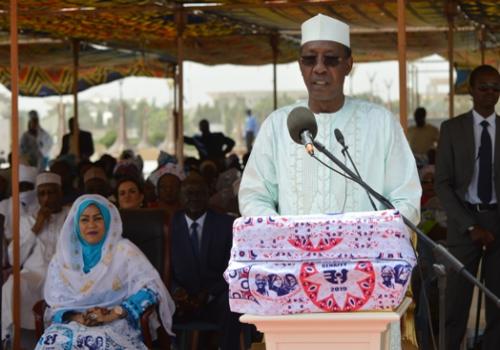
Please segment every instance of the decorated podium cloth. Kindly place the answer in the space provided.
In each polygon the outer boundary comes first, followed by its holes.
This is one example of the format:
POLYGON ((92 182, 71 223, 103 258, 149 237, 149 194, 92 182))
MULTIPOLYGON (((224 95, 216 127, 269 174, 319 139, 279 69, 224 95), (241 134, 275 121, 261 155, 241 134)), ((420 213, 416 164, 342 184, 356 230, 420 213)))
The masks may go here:
POLYGON ((229 265, 224 275, 229 285, 230 308, 233 312, 261 315, 278 315, 300 313, 333 312, 346 312, 360 310, 392 310, 398 307, 404 297, 416 259, 410 241, 410 234, 397 210, 386 210, 382 211, 327 215, 252 217, 243 217, 236 220, 233 226, 233 243, 229 265))

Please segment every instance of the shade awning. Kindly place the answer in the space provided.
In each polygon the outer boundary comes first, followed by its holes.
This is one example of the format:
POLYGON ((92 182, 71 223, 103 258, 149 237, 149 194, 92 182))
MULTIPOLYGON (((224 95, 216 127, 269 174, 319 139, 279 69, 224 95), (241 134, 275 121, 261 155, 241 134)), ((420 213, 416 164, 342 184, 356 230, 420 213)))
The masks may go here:
MULTIPOLYGON (((219 64, 228 63, 254 65, 271 63, 273 59, 271 37, 278 35, 278 63, 290 62, 296 59, 300 35, 300 24, 318 12, 343 20, 351 26, 351 42, 356 61, 363 62, 397 59, 397 2, 393 0, 317 0, 313 2, 260 0, 242 1, 187 1, 127 0, 53 0, 49 1, 29 0, 19 0, 19 26, 25 34, 43 36, 65 40, 71 38, 112 47, 176 56, 176 30, 175 13, 181 8, 185 14, 184 59, 206 64, 219 64)), ((414 0, 406 2, 407 42, 408 58, 412 59, 434 54, 445 55, 447 46, 448 12, 454 11, 455 43, 456 60, 461 64, 478 64, 480 60, 479 31, 484 30, 484 47, 488 53, 497 53, 500 46, 500 5, 499 1, 477 0, 459 0, 454 7, 447 6, 448 0, 414 0)), ((8 30, 8 0, 0 0, 0 28, 8 30)), ((487 55, 487 61, 495 62, 494 55, 487 55)))
MULTIPOLYGON (((40 97, 69 94, 73 93, 73 54, 71 42, 36 43, 36 39, 32 38, 28 39, 24 38, 19 46, 19 84, 20 94, 26 96, 36 96, 40 97)), ((77 88, 79 92, 94 86, 106 83, 129 76, 140 76, 165 78, 173 77, 174 64, 170 58, 154 54, 139 53, 130 51, 96 47, 91 45, 81 45, 79 56, 78 81, 77 88)), ((0 44, 0 83, 10 88, 10 78, 9 46, 0 44)))

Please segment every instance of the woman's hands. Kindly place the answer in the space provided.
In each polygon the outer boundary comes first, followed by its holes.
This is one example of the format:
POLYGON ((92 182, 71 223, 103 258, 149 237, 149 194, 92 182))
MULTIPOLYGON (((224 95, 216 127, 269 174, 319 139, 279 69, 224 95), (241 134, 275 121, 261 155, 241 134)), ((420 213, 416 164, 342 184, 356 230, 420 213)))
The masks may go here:
POLYGON ((72 314, 69 318, 70 321, 74 321, 89 327, 99 326, 105 324, 110 323, 122 317, 115 313, 112 308, 94 307, 84 312, 80 313, 76 313, 72 314))

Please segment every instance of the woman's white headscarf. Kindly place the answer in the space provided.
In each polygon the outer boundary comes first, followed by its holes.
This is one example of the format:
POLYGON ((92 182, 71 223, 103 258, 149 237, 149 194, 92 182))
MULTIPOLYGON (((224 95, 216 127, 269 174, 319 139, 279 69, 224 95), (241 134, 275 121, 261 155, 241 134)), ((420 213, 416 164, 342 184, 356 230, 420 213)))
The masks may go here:
POLYGON ((58 241, 56 253, 50 263, 45 284, 44 296, 47 303, 50 307, 48 317, 61 310, 85 310, 93 306, 108 307, 118 305, 128 297, 136 293, 143 288, 149 288, 158 294, 160 318, 166 331, 171 334, 172 316, 175 310, 175 305, 158 273, 141 251, 127 239, 122 238, 122 223, 120 215, 116 207, 101 195, 83 195, 75 201, 64 224, 58 241), (82 246, 75 231, 75 223, 80 219, 75 217, 81 204, 89 200, 93 200, 104 206, 109 210, 111 218, 108 231, 105 236, 100 260, 88 273, 84 273, 83 268, 82 246))

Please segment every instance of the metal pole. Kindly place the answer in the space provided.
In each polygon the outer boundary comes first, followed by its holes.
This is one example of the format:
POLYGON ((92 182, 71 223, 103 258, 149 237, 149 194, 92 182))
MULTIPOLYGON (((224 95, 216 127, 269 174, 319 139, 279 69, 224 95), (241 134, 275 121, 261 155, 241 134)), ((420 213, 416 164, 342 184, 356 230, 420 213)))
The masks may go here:
POLYGON ((485 30, 484 26, 483 26, 480 31, 480 47, 481 61, 481 65, 484 65, 485 63, 485 30))
POLYGON ((183 11, 182 4, 176 12, 175 16, 177 28, 177 53, 178 75, 178 111, 177 116, 178 120, 177 125, 176 154, 179 164, 183 167, 183 159, 184 131, 183 124, 184 120, 183 116, 183 61, 184 57, 183 42, 183 36, 185 25, 185 15, 183 11))
POLYGON ((79 40, 73 40, 73 90, 73 122, 73 130, 70 131, 73 137, 69 140, 75 143, 74 144, 73 149, 76 150, 76 155, 77 161, 80 160, 79 128, 78 103, 78 97, 79 61, 79 48, 80 44, 79 40))
POLYGON ((415 78, 415 95, 417 103, 417 107, 420 106, 420 95, 418 91, 418 67, 419 66, 415 65, 415 72, 414 70, 415 78))
POLYGON ((446 5, 447 5, 447 10, 446 8, 448 19, 448 50, 449 72, 449 118, 452 118, 454 115, 454 89, 453 80, 454 58, 453 54, 454 48, 454 44, 453 39, 454 41, 453 29, 455 10, 456 10, 455 5, 453 1, 448 1, 446 5))
POLYGON ((397 0, 398 38, 398 51, 399 73, 399 86, 400 122, 404 130, 406 131, 408 122, 407 119, 407 72, 406 49, 406 27, 405 0, 397 0))
MULTIPOLYGON (((446 269, 444 265, 440 264, 434 264, 433 268, 436 274, 438 280, 439 302, 439 350, 446 350, 446 339, 445 335, 446 319, 446 288, 447 280, 446 269)), ((429 313, 429 319, 432 325, 432 320, 429 313)))
POLYGON ((277 70, 278 48, 278 43, 279 39, 278 34, 275 33, 271 35, 270 41, 272 49, 273 57, 273 105, 275 111, 278 107, 277 86, 277 70))
POLYGON ((12 311, 13 319, 13 350, 20 350, 21 331, 20 322, 20 305, 21 301, 20 288, 20 241, 19 222, 20 212, 19 189, 19 134, 18 85, 19 73, 18 69, 19 65, 18 56, 18 35, 17 12, 17 0, 10 0, 10 40, 11 88, 11 126, 12 158, 12 177, 11 182, 12 186, 12 218, 13 248, 13 307, 12 311))
POLYGON ((179 72, 178 65, 177 63, 175 68, 174 75, 174 97, 173 102, 174 100, 173 115, 173 134, 172 132, 174 143, 173 141, 174 149, 174 154, 176 154, 177 150, 177 141, 179 137, 178 133, 179 131, 178 122, 179 124, 179 96, 178 98, 179 88, 178 84, 179 78, 179 72))

